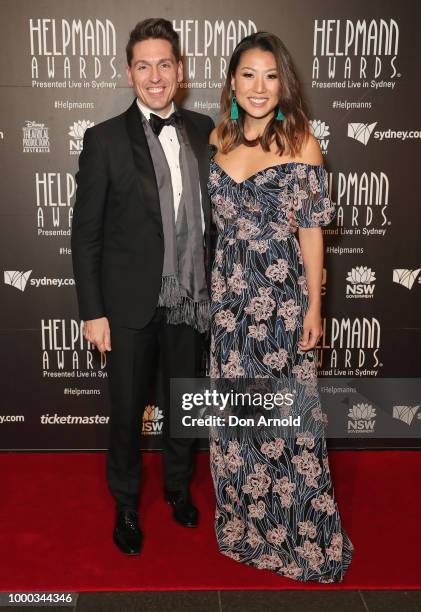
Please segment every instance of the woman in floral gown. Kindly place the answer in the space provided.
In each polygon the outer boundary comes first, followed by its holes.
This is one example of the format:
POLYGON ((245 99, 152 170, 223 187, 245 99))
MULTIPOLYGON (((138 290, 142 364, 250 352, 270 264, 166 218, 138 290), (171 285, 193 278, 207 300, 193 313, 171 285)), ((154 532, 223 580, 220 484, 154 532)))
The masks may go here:
POLYGON ((337 582, 342 580, 351 561, 353 546, 342 526, 330 475, 324 432, 326 416, 321 409, 317 391, 315 346, 321 334, 321 285, 323 261, 322 228, 334 217, 334 206, 328 194, 327 177, 318 143, 310 132, 291 58, 283 43, 276 36, 260 32, 244 38, 233 52, 221 101, 223 117, 211 136, 211 166, 209 189, 217 231, 217 241, 212 281, 211 379, 265 379, 269 382, 278 382, 296 393, 293 405, 279 408, 280 416, 301 416, 300 428, 284 435, 278 427, 255 428, 251 434, 240 427, 213 427, 210 432, 211 466, 217 501, 215 525, 219 551, 235 560, 300 581, 337 582))

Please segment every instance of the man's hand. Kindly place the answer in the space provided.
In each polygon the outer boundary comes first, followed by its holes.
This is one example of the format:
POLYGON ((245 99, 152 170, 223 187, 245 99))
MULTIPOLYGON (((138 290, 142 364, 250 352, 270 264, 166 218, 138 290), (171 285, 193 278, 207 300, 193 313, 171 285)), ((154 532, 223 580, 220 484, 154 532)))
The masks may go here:
POLYGON ((111 351, 111 339, 109 323, 106 317, 96 319, 87 321, 84 322, 83 330, 83 334, 86 339, 87 340, 95 345, 100 352, 111 351))

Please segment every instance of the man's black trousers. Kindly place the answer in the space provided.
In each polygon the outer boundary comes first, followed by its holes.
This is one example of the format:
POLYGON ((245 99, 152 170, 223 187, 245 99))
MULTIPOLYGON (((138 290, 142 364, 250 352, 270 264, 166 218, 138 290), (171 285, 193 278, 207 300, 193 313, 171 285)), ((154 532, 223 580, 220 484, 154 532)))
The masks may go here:
POLYGON ((140 440, 144 408, 150 401, 151 387, 155 381, 158 363, 162 374, 162 403, 159 407, 164 412, 163 439, 164 488, 170 491, 187 491, 194 469, 194 439, 171 438, 170 433, 170 378, 193 378, 198 375, 203 353, 203 336, 186 324, 170 325, 166 323, 164 310, 158 307, 152 320, 142 329, 125 328, 115 324, 110 319, 111 341, 111 352, 107 354, 109 385, 111 400, 109 451, 107 457, 107 482, 119 509, 137 509, 139 503, 141 468, 140 440))

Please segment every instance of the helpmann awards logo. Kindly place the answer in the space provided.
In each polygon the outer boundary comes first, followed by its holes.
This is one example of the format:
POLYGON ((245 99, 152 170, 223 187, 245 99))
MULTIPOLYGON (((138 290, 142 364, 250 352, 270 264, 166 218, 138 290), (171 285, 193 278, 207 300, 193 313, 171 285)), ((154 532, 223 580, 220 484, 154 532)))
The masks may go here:
MULTIPOLYGON (((391 180, 386 172, 379 170, 373 171, 367 166, 363 172, 353 171, 333 173, 329 175, 329 191, 336 194, 336 218, 333 227, 324 228, 325 235, 338 235, 350 237, 358 236, 377 237, 384 237, 388 232, 391 225, 389 218, 389 208, 391 204, 391 180)), ((362 252, 353 250, 348 252, 362 252)))
POLYGON ((225 20, 193 19, 172 20, 174 30, 178 33, 184 62, 184 68, 185 80, 178 85, 182 89, 200 89, 221 90, 227 75, 229 59, 239 41, 258 30, 257 25, 250 19, 225 20))
POLYGON ((28 28, 30 52, 30 70, 32 87, 40 88, 99 89, 116 89, 117 79, 121 78, 116 69, 116 53, 117 43, 116 30, 113 22, 108 19, 70 19, 50 17, 43 10, 43 18, 31 17, 28 22, 28 28))
POLYGON ((399 23, 395 20, 383 17, 378 19, 355 19, 351 18, 331 19, 315 19, 313 29, 313 54, 311 80, 312 87, 320 89, 335 88, 358 91, 365 89, 377 90, 394 89, 401 76, 398 65, 399 47, 400 40, 405 38, 400 31, 399 23))

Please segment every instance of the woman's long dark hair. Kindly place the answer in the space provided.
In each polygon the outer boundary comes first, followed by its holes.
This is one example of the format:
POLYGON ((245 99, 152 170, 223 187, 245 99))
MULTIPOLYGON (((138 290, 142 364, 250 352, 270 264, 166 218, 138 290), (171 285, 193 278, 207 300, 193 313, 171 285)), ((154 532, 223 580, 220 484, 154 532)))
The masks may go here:
POLYGON ((248 146, 255 146, 259 143, 264 151, 270 151, 270 146, 275 140, 279 155, 286 153, 294 157, 299 153, 310 132, 308 119, 306 114, 298 80, 291 56, 282 41, 275 35, 265 32, 257 32, 246 37, 240 41, 234 50, 229 64, 226 81, 221 97, 221 103, 222 119, 217 131, 219 146, 222 153, 227 153, 241 144, 248 146), (246 51, 255 48, 271 52, 275 57, 278 76, 281 86, 279 106, 285 116, 284 120, 280 121, 276 120, 277 108, 272 120, 268 122, 263 134, 255 140, 251 141, 246 139, 244 133, 244 112, 239 106, 239 120, 231 120, 230 116, 233 93, 231 86, 231 79, 235 74, 242 54, 246 51))

